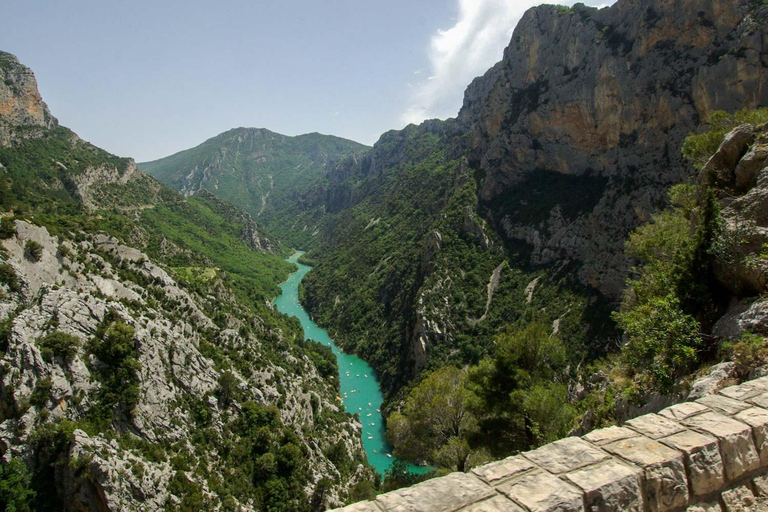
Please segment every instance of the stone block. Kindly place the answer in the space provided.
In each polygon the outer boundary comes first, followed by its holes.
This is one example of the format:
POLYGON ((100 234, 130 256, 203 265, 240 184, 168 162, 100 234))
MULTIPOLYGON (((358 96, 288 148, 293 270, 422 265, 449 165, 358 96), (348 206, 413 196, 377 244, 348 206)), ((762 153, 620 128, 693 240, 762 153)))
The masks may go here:
POLYGON ((377 496, 376 503, 386 511, 411 512, 441 512, 452 511, 495 495, 494 490, 472 475, 463 473, 453 473, 446 476, 426 481, 413 486, 401 489, 377 496))
POLYGON ((619 440, 638 436, 637 432, 623 427, 613 426, 596 430, 595 430, 581 437, 597 446, 601 446, 605 444, 619 440))
POLYGON ((712 435, 718 438, 727 480, 731 481, 743 474, 758 468, 760 464, 759 456, 752 439, 752 430, 750 426, 718 413, 708 412, 703 414, 686 419, 681 422, 690 428, 712 435))
POLYGON ((544 471, 537 471, 501 484, 497 489, 502 493, 525 507, 531 512, 584 512, 583 492, 576 487, 544 471))
POLYGON ((650 438, 657 439, 669 436, 685 430, 685 427, 672 420, 656 414, 647 414, 625 422, 625 425, 650 438))
POLYGON ((361 502, 358 502, 339 509, 335 509, 336 512, 383 512, 383 509, 378 506, 375 502, 369 501, 365 501, 361 502))
POLYGON ((461 509, 461 512, 526 512, 523 508, 513 502, 506 497, 501 495, 497 495, 489 499, 479 502, 473 504, 461 509))
POLYGON ((563 477, 584 491, 587 510, 595 512, 610 512, 619 510, 629 512, 643 512, 643 502, 640 485, 642 470, 636 467, 631 467, 614 459, 609 460, 568 473, 563 477))
POLYGON ((765 393, 768 391, 768 379, 764 378, 761 378, 743 383, 739 385, 730 386, 719 391, 720 394, 727 397, 743 401, 765 393))
POLYGON ((735 418, 751 426, 754 434, 754 438, 758 450, 761 463, 762 466, 768 466, 768 410, 758 407, 752 407, 737 414, 735 418))
POLYGON ((717 501, 712 501, 710 502, 704 502, 698 503, 687 508, 685 512, 722 512, 722 509, 720 505, 717 501))
POLYGON ((755 491, 756 495, 763 497, 768 497, 768 477, 764 476, 760 476, 753 479, 752 483, 755 491))
POLYGON ((733 415, 741 411, 750 407, 750 404, 726 396, 714 395, 709 395, 696 400, 696 402, 704 405, 715 411, 728 415, 733 415))
POLYGON ((667 418, 678 421, 711 410, 702 404, 694 402, 686 402, 674 405, 662 410, 658 414, 667 418))
POLYGON ((634 438, 625 439, 603 446, 605 450, 618 456, 642 468, 643 472, 642 488, 645 497, 647 510, 664 512, 678 509, 687 505, 689 494, 682 453, 666 446, 654 440, 641 436, 634 438))
POLYGON ((719 443, 717 438, 687 430, 659 440, 662 443, 684 453, 684 458, 692 493, 697 496, 702 496, 720 490, 724 484, 724 465, 719 450, 719 443))
POLYGON ((762 407, 768 409, 768 391, 767 393, 763 393, 754 397, 747 399, 748 402, 757 406, 762 407))
POLYGON ((608 454, 578 437, 568 437, 543 446, 535 450, 523 454, 524 457, 545 469, 555 474, 565 473, 609 458, 608 454))
POLYGON ((536 466, 528 460, 519 456, 514 456, 505 459, 487 464, 473 469, 471 472, 485 482, 492 485, 496 485, 504 480, 521 474, 536 468, 536 466))
POLYGON ((758 504, 754 494, 747 486, 744 485, 725 491, 721 495, 722 501, 724 506, 725 512, 754 512, 758 504))

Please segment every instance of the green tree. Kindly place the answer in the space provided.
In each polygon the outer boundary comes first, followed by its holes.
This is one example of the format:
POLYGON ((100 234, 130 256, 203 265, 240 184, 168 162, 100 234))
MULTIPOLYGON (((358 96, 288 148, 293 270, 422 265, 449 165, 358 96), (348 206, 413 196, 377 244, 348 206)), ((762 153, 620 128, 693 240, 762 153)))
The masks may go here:
POLYGON ((454 367, 444 367, 431 374, 409 393, 403 412, 392 414, 388 420, 388 439, 395 449, 395 455, 410 460, 424 460, 431 464, 462 471, 467 470, 466 464, 471 452, 467 439, 477 428, 476 418, 469 407, 465 385, 467 373, 454 367))
POLYGON ((33 240, 28 240, 25 244, 25 249, 24 253, 26 258, 33 262, 39 262, 42 256, 43 246, 39 243, 33 240))
POLYGON ((27 512, 32 510, 31 503, 37 493, 31 488, 32 482, 32 477, 31 473, 25 464, 19 459, 13 458, 6 464, 0 465, 0 510, 11 512, 27 512))
POLYGON ((567 399, 565 386, 557 382, 562 380, 566 364, 566 352, 562 341, 556 336, 550 335, 545 324, 534 321, 519 330, 509 329, 496 337, 496 349, 493 357, 485 359, 470 370, 469 388, 472 392, 474 408, 480 419, 482 438, 479 442, 488 447, 493 455, 502 456, 516 450, 524 450, 564 436, 571 428, 575 414, 567 399))
POLYGON ((668 391, 674 383, 675 379, 691 369, 697 358, 697 349, 700 345, 699 325, 694 318, 682 311, 678 299, 673 294, 662 297, 653 297, 646 303, 614 315, 619 325, 624 331, 628 341, 622 352, 622 361, 640 376, 640 380, 653 389, 668 391))

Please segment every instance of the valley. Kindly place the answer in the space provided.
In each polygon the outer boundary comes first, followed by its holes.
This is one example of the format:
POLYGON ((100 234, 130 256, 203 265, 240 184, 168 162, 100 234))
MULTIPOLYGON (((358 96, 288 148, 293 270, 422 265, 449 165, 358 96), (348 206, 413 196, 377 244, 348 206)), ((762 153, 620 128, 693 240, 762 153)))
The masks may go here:
MULTIPOLYGON (((525 11, 498 63, 468 84, 456 118, 428 120, 384 133, 372 146, 321 133, 288 136, 263 128, 232 128, 182 152, 139 164, 97 148, 58 122, 41 98, 34 73, 10 53, 0 52, 0 491, 0 510, 255 510, 311 512, 346 506, 359 511, 440 507, 479 506, 501 502, 538 509, 507 488, 526 471, 567 487, 575 484, 545 454, 578 445, 601 465, 623 465, 601 451, 609 442, 590 432, 615 433, 692 406, 705 409, 670 419, 674 432, 721 438, 697 424, 698 413, 734 415, 747 408, 761 409, 741 421, 764 437, 768 415, 756 397, 768 370, 768 4, 761 0, 620 0, 607 7, 541 5, 525 11), (438 477, 417 488, 446 499, 413 505, 409 486, 438 477), (483 480, 477 500, 459 490, 483 480)), ((730 491, 722 480, 708 491, 674 492, 675 506, 647 505, 663 494, 643 487, 632 507, 679 511, 730 491)), ((726 479, 763 499, 764 448, 758 441, 761 463, 726 479)), ((575 502, 592 508, 590 490, 582 487, 575 502)), ((676 452, 688 476, 692 462, 676 452)))

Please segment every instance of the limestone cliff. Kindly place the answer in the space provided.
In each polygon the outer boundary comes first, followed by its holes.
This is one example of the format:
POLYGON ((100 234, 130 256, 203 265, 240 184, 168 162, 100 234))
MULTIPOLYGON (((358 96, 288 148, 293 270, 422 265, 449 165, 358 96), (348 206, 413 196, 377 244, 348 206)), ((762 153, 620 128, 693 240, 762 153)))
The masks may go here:
POLYGON ((611 7, 599 10, 576 4, 572 9, 545 5, 528 11, 518 25, 501 62, 468 87, 459 119, 470 131, 472 162, 482 174, 479 194, 501 236, 528 245, 533 263, 548 265, 577 261, 579 278, 613 299, 619 298, 629 264, 621 249, 627 233, 663 204, 666 188, 690 177, 690 167, 681 159, 682 140, 715 110, 731 111, 768 104, 768 7, 746 0, 619 1, 611 7))
POLYGON ((31 70, 25 66, 21 65, 14 55, 0 51, 0 145, 10 144, 14 137, 24 136, 28 137, 40 132, 41 129, 50 128, 56 125, 57 121, 50 113, 38 91, 36 79, 31 70), (26 131, 25 135, 18 134, 14 127, 24 127, 26 131))

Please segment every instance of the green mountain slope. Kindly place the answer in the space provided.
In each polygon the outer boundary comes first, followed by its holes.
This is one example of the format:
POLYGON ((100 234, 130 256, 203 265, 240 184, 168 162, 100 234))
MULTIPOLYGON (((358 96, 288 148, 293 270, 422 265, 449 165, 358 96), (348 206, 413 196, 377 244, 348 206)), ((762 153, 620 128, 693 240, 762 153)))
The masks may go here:
POLYGON ((11 55, 0 51, 0 332, 0 443, 5 458, 0 463, 0 485, 19 501, 0 503, 18 510, 107 509, 197 510, 208 509, 311 510, 344 503, 353 473, 370 480, 355 420, 338 406, 333 353, 324 347, 304 341, 299 323, 275 311, 270 302, 291 270, 277 244, 265 236, 249 214, 205 192, 187 199, 137 168, 131 159, 116 157, 84 141, 53 119, 39 95, 33 74, 11 55))
POLYGON ((341 158, 362 153, 369 148, 361 144, 337 137, 313 133, 292 137, 257 128, 236 128, 223 133, 191 149, 151 162, 139 163, 140 167, 159 180, 186 195, 205 189, 228 201, 245 209, 274 235, 289 245, 307 247, 311 242, 316 226, 296 223, 296 199, 324 180, 327 166, 341 158))

